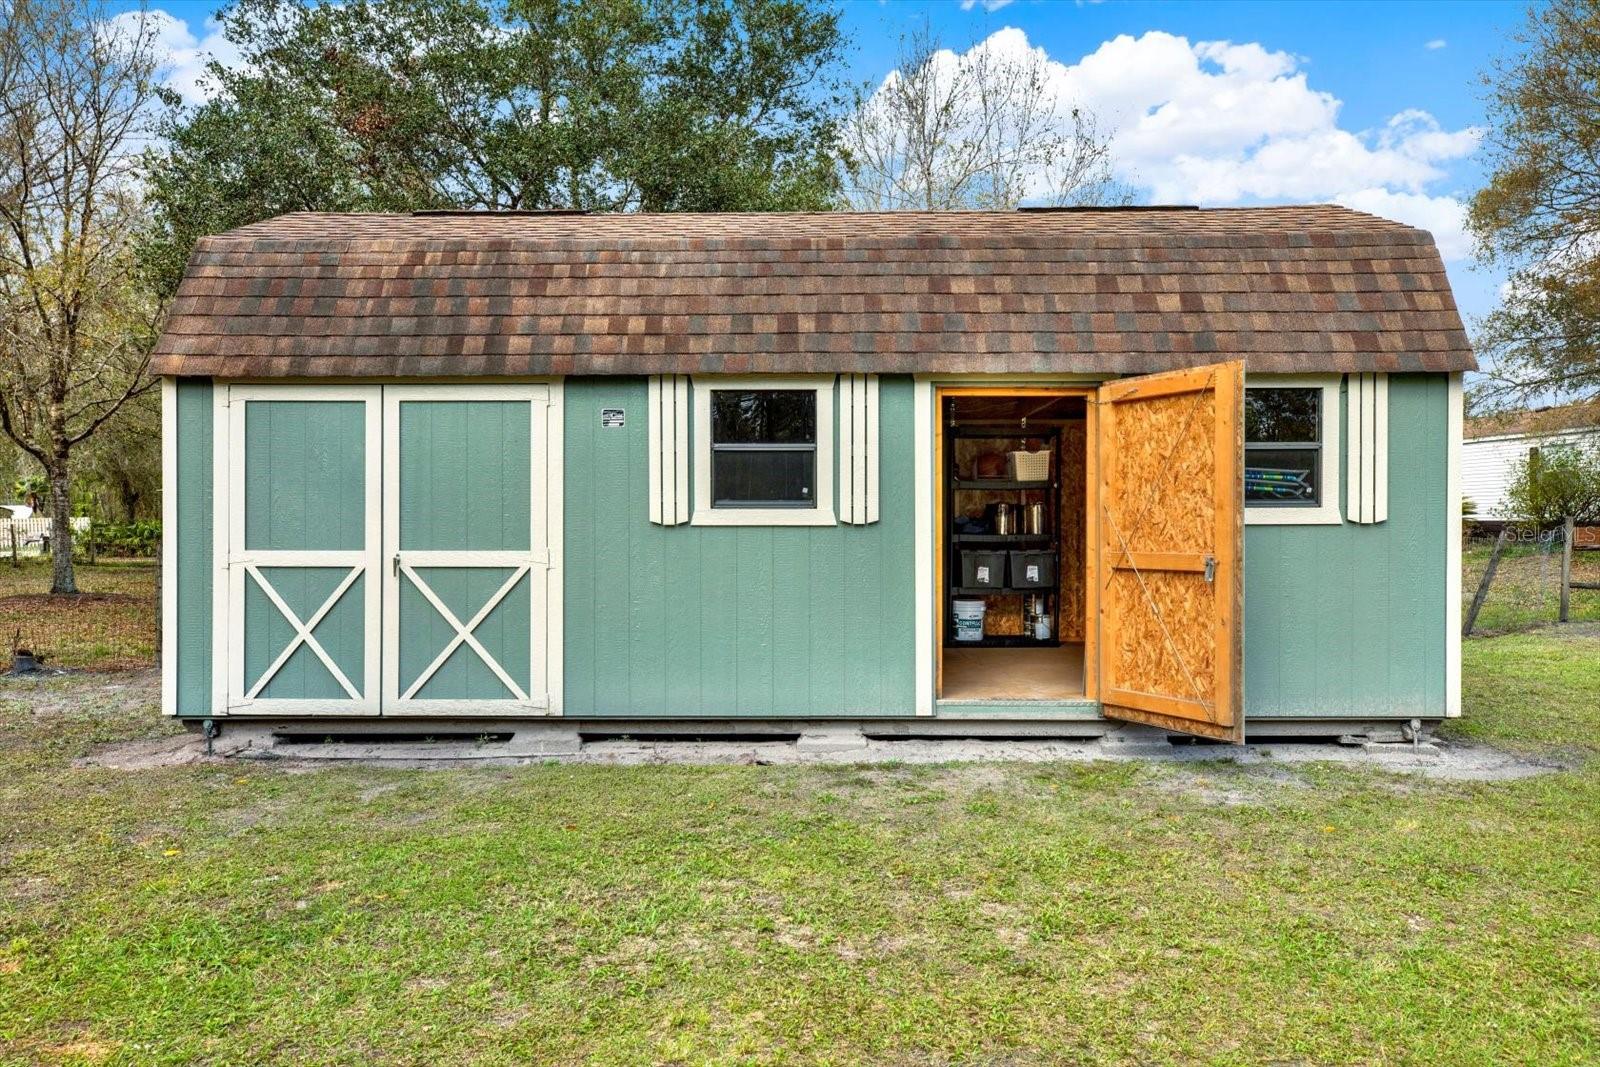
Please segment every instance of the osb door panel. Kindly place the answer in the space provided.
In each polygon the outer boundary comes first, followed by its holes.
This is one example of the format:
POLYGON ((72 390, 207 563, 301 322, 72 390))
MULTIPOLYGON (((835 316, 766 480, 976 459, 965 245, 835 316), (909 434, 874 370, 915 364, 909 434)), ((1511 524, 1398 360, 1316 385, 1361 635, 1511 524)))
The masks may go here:
POLYGON ((1100 540, 1099 569, 1101 694, 1105 716, 1195 735, 1242 742, 1242 363, 1232 362, 1110 382, 1099 390, 1100 540))

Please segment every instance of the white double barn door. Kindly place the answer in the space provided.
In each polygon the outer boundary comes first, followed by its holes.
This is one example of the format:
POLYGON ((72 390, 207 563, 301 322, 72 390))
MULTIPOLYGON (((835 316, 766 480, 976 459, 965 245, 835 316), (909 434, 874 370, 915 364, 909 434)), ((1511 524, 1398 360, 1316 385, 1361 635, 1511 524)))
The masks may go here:
POLYGON ((550 713, 558 604, 551 602, 552 534, 559 544, 559 509, 551 507, 551 470, 559 470, 559 448, 551 417, 550 385, 478 386, 219 386, 226 427, 219 449, 219 556, 226 572, 217 609, 227 633, 219 687, 229 713, 326 715, 521 715, 550 713))

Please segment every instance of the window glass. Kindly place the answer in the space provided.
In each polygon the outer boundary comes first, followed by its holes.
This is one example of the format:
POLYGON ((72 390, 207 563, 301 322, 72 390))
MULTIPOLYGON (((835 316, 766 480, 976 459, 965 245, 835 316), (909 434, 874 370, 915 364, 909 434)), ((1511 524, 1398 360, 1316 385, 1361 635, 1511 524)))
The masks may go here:
POLYGON ((785 444, 801 443, 814 445, 816 438, 816 395, 814 389, 748 391, 717 390, 713 392, 713 442, 717 444, 743 443, 785 444))
POLYGON ((1318 451, 1313 449, 1297 449, 1247 448, 1245 484, 1245 494, 1247 502, 1294 503, 1316 504, 1318 500, 1318 451))
POLYGON ((815 507, 817 418, 815 390, 716 390, 712 392, 712 503, 714 507, 815 507))
POLYGON ((1321 388, 1247 388, 1245 400, 1245 439, 1247 443, 1281 443, 1286 442, 1315 443, 1320 440, 1319 423, 1321 388))
POLYGON ((1247 388, 1245 402, 1245 500, 1251 505, 1318 506, 1321 495, 1321 388, 1247 388))

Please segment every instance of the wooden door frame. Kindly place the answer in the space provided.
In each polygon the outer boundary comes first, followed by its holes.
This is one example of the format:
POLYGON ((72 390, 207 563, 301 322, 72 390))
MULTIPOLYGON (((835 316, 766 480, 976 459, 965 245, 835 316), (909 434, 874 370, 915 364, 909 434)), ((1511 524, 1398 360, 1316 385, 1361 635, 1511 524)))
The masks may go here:
POLYGON ((1016 396, 1079 397, 1085 400, 1085 479, 1084 524, 1085 548, 1084 571, 1085 592, 1084 613, 1084 694, 1073 700, 1096 701, 1099 693, 1098 654, 1100 625, 1097 582, 1099 554, 1098 504, 1099 500, 1097 382, 1074 385, 972 383, 931 383, 932 425, 932 499, 934 588, 932 629, 934 644, 933 667, 933 698, 936 706, 942 695, 946 618, 945 605, 948 574, 945 557, 945 534, 947 518, 944 513, 945 457, 943 399, 962 396, 1016 396))

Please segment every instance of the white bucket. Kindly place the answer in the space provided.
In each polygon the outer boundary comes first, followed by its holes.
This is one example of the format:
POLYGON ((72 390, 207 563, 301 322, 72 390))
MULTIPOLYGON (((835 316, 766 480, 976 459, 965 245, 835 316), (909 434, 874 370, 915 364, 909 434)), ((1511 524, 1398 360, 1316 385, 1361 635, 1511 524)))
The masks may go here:
POLYGON ((984 639, 984 618, 986 610, 986 601, 977 599, 957 599, 952 602, 956 627, 955 640, 974 642, 984 639))

